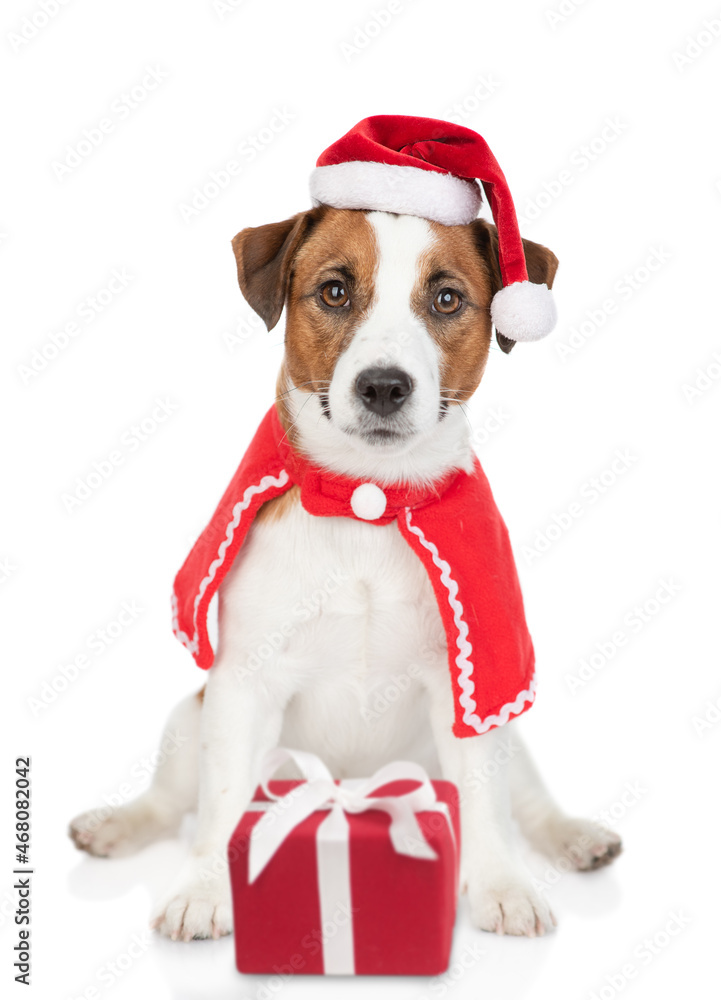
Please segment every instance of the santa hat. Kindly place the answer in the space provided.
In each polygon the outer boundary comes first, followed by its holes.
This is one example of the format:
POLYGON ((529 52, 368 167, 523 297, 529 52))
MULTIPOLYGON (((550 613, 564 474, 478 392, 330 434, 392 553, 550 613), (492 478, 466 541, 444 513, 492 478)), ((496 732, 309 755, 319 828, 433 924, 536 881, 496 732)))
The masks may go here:
POLYGON ((497 331, 513 341, 535 341, 550 333, 556 322, 555 304, 547 284, 530 283, 513 201, 504 175, 484 139, 479 134, 463 126, 429 118, 383 115, 364 119, 322 153, 309 180, 313 202, 341 209, 363 209, 418 216, 448 226, 469 224, 476 218, 482 201, 478 180, 484 188, 498 232, 498 254, 503 287, 493 297, 490 313, 497 331))

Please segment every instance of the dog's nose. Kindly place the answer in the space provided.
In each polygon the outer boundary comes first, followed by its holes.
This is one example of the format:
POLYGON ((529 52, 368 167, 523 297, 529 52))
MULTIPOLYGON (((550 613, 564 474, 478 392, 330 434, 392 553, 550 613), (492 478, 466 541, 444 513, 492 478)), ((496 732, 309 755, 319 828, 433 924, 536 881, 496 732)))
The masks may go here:
POLYGON ((359 374, 356 381, 356 392, 368 409, 383 417, 393 414, 400 408, 411 393, 413 388, 410 376, 399 368, 393 368, 375 367, 366 369, 359 374))

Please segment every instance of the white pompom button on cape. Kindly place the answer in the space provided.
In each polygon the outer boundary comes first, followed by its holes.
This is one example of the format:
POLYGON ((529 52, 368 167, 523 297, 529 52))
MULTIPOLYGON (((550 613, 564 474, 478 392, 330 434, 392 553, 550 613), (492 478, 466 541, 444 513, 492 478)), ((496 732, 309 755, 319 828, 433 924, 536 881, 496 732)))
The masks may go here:
POLYGON ((373 483, 368 482, 362 484, 355 489, 350 500, 351 509, 357 518, 368 521, 373 521, 383 516, 387 505, 386 497, 382 489, 373 483))

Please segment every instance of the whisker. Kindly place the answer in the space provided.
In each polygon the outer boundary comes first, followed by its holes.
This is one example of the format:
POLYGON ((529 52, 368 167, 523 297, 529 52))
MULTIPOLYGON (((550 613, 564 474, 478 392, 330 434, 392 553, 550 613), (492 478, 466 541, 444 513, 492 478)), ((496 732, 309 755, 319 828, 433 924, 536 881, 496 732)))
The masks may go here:
POLYGON ((467 407, 463 402, 459 402, 459 405, 468 423, 469 427, 473 432, 473 428, 474 429, 467 412, 467 407))
POLYGON ((294 386, 290 389, 280 395, 276 396, 275 401, 279 400, 290 394, 291 392, 299 390, 302 386, 310 385, 316 383, 321 386, 329 386, 331 382, 323 380, 308 380, 305 382, 301 383, 297 386, 294 386))
POLYGON ((290 432, 297 423, 303 410, 309 401, 312 395, 315 395, 315 393, 311 393, 301 407, 296 418, 286 431, 279 443, 280 444, 285 440, 290 432))

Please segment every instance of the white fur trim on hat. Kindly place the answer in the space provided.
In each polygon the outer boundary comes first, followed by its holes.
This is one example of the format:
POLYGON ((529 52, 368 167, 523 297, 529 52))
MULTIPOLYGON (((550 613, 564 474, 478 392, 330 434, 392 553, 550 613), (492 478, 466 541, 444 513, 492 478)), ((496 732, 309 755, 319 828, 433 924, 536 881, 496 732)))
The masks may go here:
POLYGON ((341 209, 363 209, 418 216, 449 226, 468 224, 476 218, 481 204, 480 192, 477 182, 459 178, 454 175, 415 167, 369 161, 350 161, 315 168, 310 178, 310 189, 313 202, 341 209))
POLYGON ((537 284, 526 280, 513 283, 501 289, 494 295, 491 305, 491 318, 498 332, 515 341, 537 341, 549 334, 556 324, 557 316, 553 295, 546 284, 537 284))

